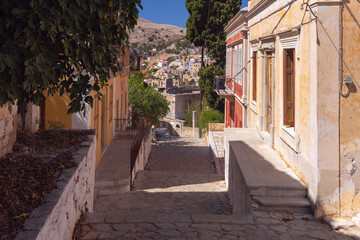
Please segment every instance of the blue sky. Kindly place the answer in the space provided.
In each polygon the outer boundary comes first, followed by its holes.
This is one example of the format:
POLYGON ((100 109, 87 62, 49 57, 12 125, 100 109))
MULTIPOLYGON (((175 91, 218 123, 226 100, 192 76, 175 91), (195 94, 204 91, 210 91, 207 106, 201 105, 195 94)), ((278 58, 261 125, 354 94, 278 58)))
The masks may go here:
MULTIPOLYGON (((140 10, 139 16, 145 19, 155 23, 168 24, 186 28, 186 21, 189 15, 187 10, 185 7, 185 0, 142 0, 143 10, 140 10)), ((242 7, 247 6, 247 0, 243 0, 242 7)))

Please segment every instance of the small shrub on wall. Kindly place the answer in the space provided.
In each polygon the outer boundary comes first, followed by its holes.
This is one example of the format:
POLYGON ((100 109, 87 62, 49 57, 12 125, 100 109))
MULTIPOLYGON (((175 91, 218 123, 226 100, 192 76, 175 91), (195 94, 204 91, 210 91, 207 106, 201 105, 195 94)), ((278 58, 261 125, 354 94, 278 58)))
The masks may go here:
POLYGON ((212 109, 207 109, 202 112, 202 113, 199 120, 198 125, 200 129, 207 129, 209 123, 223 123, 224 121, 224 115, 219 111, 212 109))

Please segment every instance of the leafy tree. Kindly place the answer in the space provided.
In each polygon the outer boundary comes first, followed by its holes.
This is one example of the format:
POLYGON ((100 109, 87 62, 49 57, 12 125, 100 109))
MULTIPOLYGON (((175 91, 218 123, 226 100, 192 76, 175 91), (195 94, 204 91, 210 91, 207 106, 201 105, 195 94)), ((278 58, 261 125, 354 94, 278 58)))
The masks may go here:
POLYGON ((156 124, 161 118, 165 116, 169 110, 169 103, 163 95, 150 86, 144 82, 145 76, 140 72, 129 75, 129 105, 130 103, 132 117, 135 122, 143 118, 147 124, 156 124))
POLYGON ((219 110, 223 110, 223 104, 219 104, 222 102, 215 92, 215 75, 223 75, 226 61, 226 35, 224 28, 226 25, 240 9, 241 0, 186 0, 186 7, 189 12, 189 17, 186 24, 187 27, 186 38, 190 40, 196 46, 202 48, 202 52, 201 65, 203 69, 198 70, 200 78, 199 83, 201 92, 211 107, 219 110), (215 60, 215 63, 205 69, 204 60, 204 50, 206 49, 210 57, 215 60))
POLYGON ((111 0, 107 1, 93 0, 53 0, 49 1, 27 0, 2 0, 0 4, 0 102, 0 106, 9 103, 23 104, 30 101, 39 106, 45 98, 44 94, 46 89, 49 94, 69 92, 71 101, 67 112, 71 113, 85 109, 84 103, 92 104, 91 91, 98 91, 106 84, 112 72, 118 72, 121 68, 117 60, 118 49, 112 46, 123 46, 128 43, 128 31, 133 29, 136 24, 141 0, 111 0))
POLYGON ((205 68, 201 68, 199 69, 198 74, 200 76, 199 83, 200 88, 202 93, 203 94, 205 99, 210 107, 221 111, 222 113, 224 110, 224 103, 223 99, 219 98, 216 92, 215 91, 215 79, 217 75, 223 75, 224 73, 224 69, 217 65, 213 64, 205 68))

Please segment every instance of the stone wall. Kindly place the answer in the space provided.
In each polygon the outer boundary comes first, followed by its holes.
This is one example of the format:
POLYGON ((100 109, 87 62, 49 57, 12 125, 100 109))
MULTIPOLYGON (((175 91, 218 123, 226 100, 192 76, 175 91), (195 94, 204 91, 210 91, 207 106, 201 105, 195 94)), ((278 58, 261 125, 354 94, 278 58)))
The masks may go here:
POLYGON ((40 107, 37 106, 31 103, 28 103, 26 111, 25 120, 25 129, 31 131, 32 133, 36 132, 39 128, 40 118, 40 107))
POLYGON ((225 127, 224 123, 209 123, 209 131, 224 131, 224 127, 225 127))
POLYGON ((58 182, 58 188, 52 191, 50 194, 46 195, 42 205, 35 209, 25 223, 23 231, 18 234, 15 239, 18 240, 22 239, 25 240, 31 239, 44 240, 60 240, 71 239, 75 224, 82 212, 93 212, 94 188, 95 166, 95 154, 96 138, 91 134, 88 141, 81 144, 81 148, 74 154, 74 160, 78 163, 78 167, 69 168, 63 171, 58 182))
POLYGON ((151 151, 152 130, 151 127, 152 126, 149 126, 145 131, 145 135, 142 142, 141 147, 140 147, 138 156, 136 160, 135 165, 133 169, 132 176, 132 182, 134 181, 136 174, 139 171, 144 170, 145 167, 149 159, 151 151))
POLYGON ((5 107, 0 108, 0 157, 12 151, 12 149, 13 145, 16 140, 17 120, 17 105, 12 105, 11 113, 9 110, 7 105, 3 106, 5 107))

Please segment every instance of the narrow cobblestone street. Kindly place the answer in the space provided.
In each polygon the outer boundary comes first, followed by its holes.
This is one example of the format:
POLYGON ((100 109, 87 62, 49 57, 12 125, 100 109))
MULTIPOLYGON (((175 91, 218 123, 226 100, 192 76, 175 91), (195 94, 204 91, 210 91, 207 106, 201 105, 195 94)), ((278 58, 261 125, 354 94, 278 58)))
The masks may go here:
POLYGON ((310 215, 281 213, 255 212, 251 218, 241 218, 231 215, 231 206, 226 192, 223 177, 215 172, 208 146, 201 140, 191 137, 174 138, 168 136, 153 145, 150 160, 145 170, 138 173, 135 180, 133 191, 125 193, 100 196, 95 200, 94 213, 87 214, 82 224, 81 239, 85 240, 94 239, 204 239, 208 240, 217 239, 236 239, 259 240, 266 239, 287 240, 322 239, 326 240, 337 239, 353 239, 333 230, 329 226, 314 219, 310 215))

